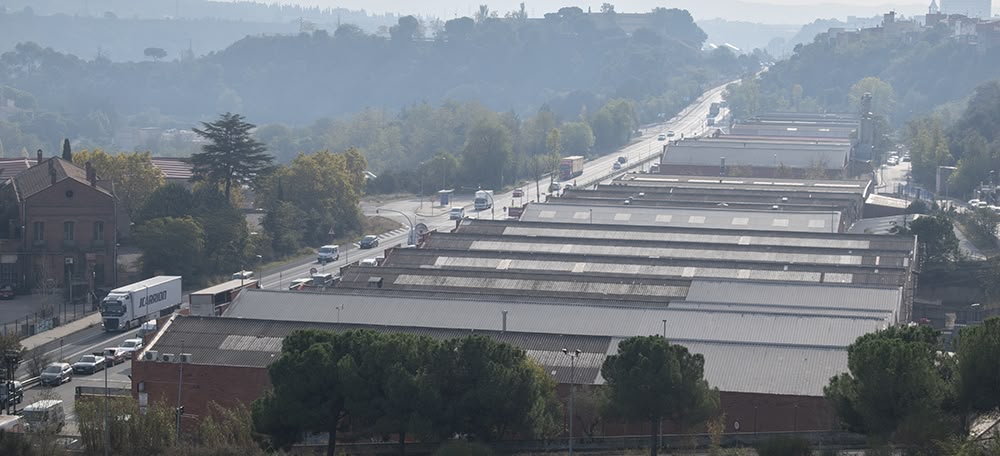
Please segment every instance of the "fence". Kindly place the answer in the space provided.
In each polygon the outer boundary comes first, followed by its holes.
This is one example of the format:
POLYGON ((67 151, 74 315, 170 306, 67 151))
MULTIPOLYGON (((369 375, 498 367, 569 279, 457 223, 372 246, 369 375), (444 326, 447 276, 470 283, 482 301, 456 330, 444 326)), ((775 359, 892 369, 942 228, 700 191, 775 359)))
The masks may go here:
POLYGON ((95 312, 96 308, 92 305, 85 303, 64 303, 51 308, 29 314, 17 319, 0 324, 0 334, 7 335, 15 335, 19 338, 25 338, 84 317, 95 312))

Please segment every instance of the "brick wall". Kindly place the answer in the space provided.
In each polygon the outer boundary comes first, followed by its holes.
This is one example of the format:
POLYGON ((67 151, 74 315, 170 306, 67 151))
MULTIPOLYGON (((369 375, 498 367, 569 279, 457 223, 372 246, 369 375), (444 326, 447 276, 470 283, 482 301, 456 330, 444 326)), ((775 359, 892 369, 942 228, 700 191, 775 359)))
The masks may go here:
MULTIPOLYGON (((185 415, 202 416, 208 411, 208 404, 213 401, 224 407, 232 407, 240 403, 249 407, 251 402, 261 396, 270 385, 267 370, 262 368, 257 368, 196 364, 184 364, 183 369, 182 402, 185 408, 185 415)), ((180 364, 136 360, 132 360, 132 383, 133 395, 138 398, 140 383, 148 395, 149 405, 164 400, 169 407, 176 407, 180 368, 180 364)))

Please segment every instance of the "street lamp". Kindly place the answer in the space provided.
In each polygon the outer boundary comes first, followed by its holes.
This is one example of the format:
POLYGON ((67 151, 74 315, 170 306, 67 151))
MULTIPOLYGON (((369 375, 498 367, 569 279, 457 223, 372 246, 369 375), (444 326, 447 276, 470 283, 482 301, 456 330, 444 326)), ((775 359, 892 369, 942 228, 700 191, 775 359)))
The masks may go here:
POLYGON ((412 245, 416 244, 416 237, 414 229, 414 225, 412 221, 408 215, 400 211, 394 210, 393 209, 377 208, 376 210, 376 214, 379 214, 382 210, 399 214, 403 216, 407 221, 409 225, 408 245, 412 245))
POLYGON ((570 353, 567 349, 563 348, 562 351, 565 355, 569 356, 571 360, 571 384, 570 397, 569 420, 569 455, 573 456, 573 431, 575 384, 575 365, 577 358, 581 355, 581 350, 577 349, 570 353))

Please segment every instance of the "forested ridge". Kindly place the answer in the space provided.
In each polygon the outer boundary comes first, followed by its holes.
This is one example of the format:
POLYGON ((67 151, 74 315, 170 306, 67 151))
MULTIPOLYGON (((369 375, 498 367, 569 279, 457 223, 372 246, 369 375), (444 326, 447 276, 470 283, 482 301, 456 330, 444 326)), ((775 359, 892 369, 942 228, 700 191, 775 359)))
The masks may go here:
MULTIPOLYGON (((147 62, 114 62, 100 55, 89 59, 22 42, 0 57, 0 86, 4 86, 5 98, 13 100, 16 108, 0 123, 0 134, 8 151, 41 147, 49 151, 65 136, 82 145, 115 149, 112 139, 117 131, 127 127, 188 128, 221 112, 239 112, 259 125, 281 123, 296 126, 317 122, 317 119, 343 119, 343 116, 371 108, 391 114, 406 106, 475 101, 494 111, 531 114, 546 105, 560 120, 574 120, 586 111, 595 112, 606 102, 616 98, 634 100, 637 121, 654 120, 689 101, 703 88, 755 68, 756 58, 739 57, 724 49, 707 54, 700 50, 706 36, 685 10, 656 9, 650 16, 650 27, 627 34, 615 27, 598 27, 594 17, 577 8, 565 8, 542 19, 528 19, 525 14, 500 17, 486 8, 476 18, 458 18, 438 25, 436 33, 431 25, 408 16, 388 30, 389 37, 367 34, 355 25, 343 24, 331 33, 322 29, 297 35, 249 36, 223 50, 198 59, 187 53, 165 56, 152 48, 147 62)), ((313 152, 318 148, 278 151, 279 158, 286 161, 299 152, 313 152)), ((171 151, 147 145, 156 155, 171 151)), ((320 120, 325 126, 341 120, 320 120)))

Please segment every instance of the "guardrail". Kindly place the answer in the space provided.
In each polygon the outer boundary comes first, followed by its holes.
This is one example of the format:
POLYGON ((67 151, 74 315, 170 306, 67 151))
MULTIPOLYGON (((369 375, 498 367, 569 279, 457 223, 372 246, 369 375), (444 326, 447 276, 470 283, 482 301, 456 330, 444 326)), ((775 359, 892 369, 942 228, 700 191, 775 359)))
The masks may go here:
POLYGON ((33 377, 21 381, 22 390, 27 390, 36 386, 40 385, 40 377, 33 377))

